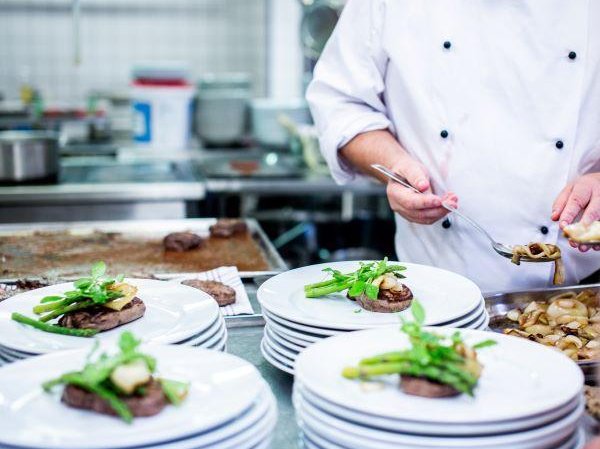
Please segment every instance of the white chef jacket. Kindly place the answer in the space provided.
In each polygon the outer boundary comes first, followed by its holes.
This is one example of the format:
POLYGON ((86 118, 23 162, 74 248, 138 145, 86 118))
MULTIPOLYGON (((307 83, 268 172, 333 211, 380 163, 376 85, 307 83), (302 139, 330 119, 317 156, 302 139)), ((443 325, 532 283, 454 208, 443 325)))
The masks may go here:
MULTIPOLYGON (((550 219, 553 202, 565 184, 583 174, 600 170, 600 0, 348 0, 339 22, 318 63, 307 95, 320 135, 321 146, 334 178, 340 183, 349 183, 358 175, 338 157, 338 150, 359 133, 388 128, 410 154, 421 161, 428 168, 436 193, 451 191, 458 194, 460 209, 484 225, 498 241, 508 244, 524 244, 536 241, 559 244, 563 252, 568 282, 573 283, 600 269, 599 252, 580 253, 565 242, 557 224, 550 219)), ((397 215, 396 249, 400 260, 432 265, 458 272, 474 280, 485 291, 547 286, 551 282, 552 264, 525 263, 518 267, 494 253, 488 241, 457 216, 430 226, 409 223, 397 215)))

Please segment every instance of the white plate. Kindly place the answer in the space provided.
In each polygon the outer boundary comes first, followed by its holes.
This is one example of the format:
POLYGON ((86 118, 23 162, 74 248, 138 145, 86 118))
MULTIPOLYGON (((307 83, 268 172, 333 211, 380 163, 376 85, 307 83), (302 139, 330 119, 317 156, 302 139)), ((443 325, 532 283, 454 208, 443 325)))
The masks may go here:
POLYGON ((274 367, 280 370, 289 374, 294 375, 294 368, 290 365, 287 364, 290 362, 284 362, 280 360, 275 356, 273 355, 272 350, 266 347, 265 341, 261 341, 261 352, 265 360, 274 367))
POLYGON ((219 318, 215 324, 208 330, 190 339, 186 340, 184 344, 189 345, 196 346, 208 341, 214 339, 215 336, 222 334, 225 328, 225 323, 223 319, 219 318))
MULTIPOLYGON (((348 446, 338 445, 331 442, 319 435, 311 429, 304 426, 302 427, 303 439, 303 444, 305 445, 305 449, 355 449, 356 445, 348 446)), ((580 428, 575 434, 564 443, 553 449, 583 449, 585 442, 585 431, 580 428)))
POLYGON ((300 419, 316 432, 335 443, 346 445, 351 441, 358 446, 365 449, 390 449, 398 447, 409 449, 430 449, 439 447, 511 449, 517 446, 524 449, 526 443, 528 448, 535 447, 553 447, 573 434, 584 408, 584 401, 579 401, 575 408, 555 421, 547 421, 543 426, 529 430, 510 433, 489 435, 476 437, 468 434, 463 436, 440 436, 436 437, 385 431, 368 427, 331 416, 301 399, 295 398, 295 407, 300 419))
MULTIPOLYGON (((138 287, 138 296, 147 305, 144 317, 125 325, 99 334, 95 337, 103 341, 116 342, 123 330, 130 330, 139 338, 146 342, 165 343, 174 343, 198 334, 215 322, 219 312, 218 306, 210 296, 199 290, 183 285, 162 281, 142 279, 129 279, 125 281, 138 287)), ((21 351, 35 353, 46 353, 59 350, 89 347, 91 339, 47 333, 11 320, 11 313, 17 312, 34 317, 32 309, 44 296, 60 294, 72 288, 72 283, 64 283, 38 289, 16 295, 0 303, 0 344, 21 351)))
POLYGON ((454 423, 450 425, 437 423, 422 423, 410 421, 393 420, 373 415, 360 413, 350 409, 336 405, 317 396, 303 387, 296 381, 294 385, 293 400, 301 399, 303 407, 320 410, 332 417, 360 424, 365 428, 371 428, 382 432, 423 434, 424 435, 456 436, 473 436, 504 433, 508 432, 524 430, 537 427, 561 418, 572 412, 582 401, 581 397, 577 397, 570 402, 559 407, 547 413, 527 418, 490 424, 462 424, 454 423))
MULTIPOLYGON (((410 318, 410 311, 406 310, 397 314, 370 312, 362 309, 354 302, 345 297, 345 292, 322 298, 307 299, 304 293, 304 285, 318 282, 328 278, 322 270, 327 267, 346 272, 355 271, 359 267, 359 262, 337 262, 315 265, 291 270, 273 277, 261 285, 257 293, 257 298, 263 308, 280 317, 302 324, 340 330, 354 330, 394 324, 398 324, 398 315, 410 318), (361 309, 360 313, 354 312, 361 309)), ((407 276, 403 281, 412 289, 415 298, 421 302, 426 312, 426 323, 432 325, 454 321, 467 315, 480 305, 482 296, 480 289, 470 280, 449 271, 417 264, 400 263, 408 268, 402 273, 407 276)))
POLYGON ((219 333, 215 335, 210 339, 201 343, 197 344, 193 344, 192 346, 203 348, 212 348, 219 345, 219 346, 227 342, 227 331, 224 326, 219 333))
POLYGON ((66 351, 27 359, 0 368, 0 445, 4 444, 49 449, 87 449, 115 447, 147 446, 201 433, 218 426, 248 409, 261 392, 264 383, 256 368, 242 359, 219 352, 184 346, 169 346, 147 345, 142 349, 158 359, 159 375, 169 378, 186 380, 191 383, 190 395, 180 407, 169 407, 155 417, 136 419, 131 426, 116 418, 70 408, 60 402, 60 388, 53 394, 44 393, 40 386, 42 382, 57 377, 67 371, 80 369, 84 364, 88 350, 66 351))
POLYGON ((208 339, 215 335, 222 327, 224 322, 222 316, 218 315, 214 322, 210 324, 207 328, 203 329, 201 332, 183 340, 173 343, 169 344, 185 344, 189 345, 189 343, 194 341, 198 341, 203 338, 208 339))
POLYGON ((267 325, 264 329, 265 334, 269 336, 270 339, 278 343, 282 346, 296 353, 303 351, 307 346, 301 346, 294 343, 290 341, 276 332, 271 327, 267 325))
MULTIPOLYGON (((431 399, 403 394, 397 386, 397 376, 382 378, 387 387, 375 392, 365 392, 359 382, 345 379, 340 375, 344 367, 357 364, 361 359, 375 354, 407 348, 409 344, 406 335, 394 328, 376 329, 347 333, 322 340, 303 351, 296 360, 295 369, 297 379, 309 390, 329 401, 361 412, 394 419, 420 422, 461 423, 489 423, 526 417, 544 413, 568 402, 581 393, 583 382, 583 376, 578 366, 565 356, 547 347, 520 338, 474 330, 460 330, 466 342, 472 344, 485 339, 494 339, 498 344, 480 351, 479 356, 484 368, 474 399, 464 395, 455 398, 431 399)), ((430 328, 432 332, 448 335, 456 331, 450 328, 430 328)))
POLYGON ((327 337, 322 335, 318 335, 302 332, 292 329, 287 326, 283 325, 276 321, 270 318, 270 315, 265 313, 263 309, 263 315, 267 324, 279 332, 283 333, 299 340, 307 342, 307 344, 311 344, 321 340, 327 337))
POLYGON ((299 354, 289 350, 270 338, 269 336, 265 334, 264 339, 269 348, 276 352, 278 354, 294 362, 299 354))
POLYGON ((263 440, 276 419, 277 410, 276 401, 266 382, 259 397, 249 410, 245 411, 242 415, 216 429, 203 434, 176 441, 149 447, 148 449, 190 449, 209 448, 213 449, 236 448, 252 448, 254 440, 263 440))

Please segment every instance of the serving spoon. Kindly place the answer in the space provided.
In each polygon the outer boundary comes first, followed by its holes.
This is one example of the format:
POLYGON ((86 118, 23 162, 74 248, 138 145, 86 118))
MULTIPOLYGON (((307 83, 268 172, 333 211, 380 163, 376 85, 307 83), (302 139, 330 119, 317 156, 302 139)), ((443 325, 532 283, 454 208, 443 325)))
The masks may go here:
MULTIPOLYGON (((500 255, 507 258, 512 259, 513 255, 512 247, 498 242, 492 237, 490 233, 474 220, 457 209, 443 202, 442 206, 450 212, 455 214, 467 222, 487 238, 490 242, 494 250, 500 255)), ((382 165, 378 164, 373 164, 370 166, 390 179, 400 184, 416 193, 423 194, 423 193, 411 185, 406 179, 382 165)), ((551 262, 555 261, 545 256, 534 259, 526 256, 520 256, 520 262, 551 262)))

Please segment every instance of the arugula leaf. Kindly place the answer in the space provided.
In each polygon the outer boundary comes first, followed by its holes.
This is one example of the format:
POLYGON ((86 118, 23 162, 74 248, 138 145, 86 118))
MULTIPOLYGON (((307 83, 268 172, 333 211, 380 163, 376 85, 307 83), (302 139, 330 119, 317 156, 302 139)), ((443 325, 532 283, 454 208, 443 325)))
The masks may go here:
POLYGON ((106 271, 106 266, 105 262, 101 261, 97 261, 92 267, 91 272, 92 277, 96 279, 100 278, 100 277, 105 275, 106 271))
POLYGON ((356 297, 361 295, 365 290, 366 286, 366 282, 362 280, 357 280, 351 287, 348 291, 348 295, 351 297, 356 297))
POLYGON ((369 299, 374 300, 378 299, 379 288, 373 284, 371 283, 366 283, 365 286, 365 293, 369 299))
POLYGON ((474 349, 479 349, 496 345, 498 343, 495 341, 490 339, 479 342, 471 347, 474 349))
POLYGON ((415 299, 413 299, 411 306, 411 312, 416 322, 420 325, 424 324, 425 318, 425 311, 420 302, 415 299))
POLYGON ((141 342, 140 340, 136 339, 132 332, 126 331, 121 334, 118 345, 120 349, 124 354, 128 354, 133 352, 137 349, 141 342))

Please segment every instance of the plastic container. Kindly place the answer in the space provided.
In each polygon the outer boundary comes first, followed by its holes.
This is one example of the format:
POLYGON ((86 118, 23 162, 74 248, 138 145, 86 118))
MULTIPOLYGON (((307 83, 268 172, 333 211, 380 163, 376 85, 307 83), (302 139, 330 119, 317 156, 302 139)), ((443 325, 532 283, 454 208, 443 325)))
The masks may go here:
POLYGON ((133 138, 136 143, 157 150, 184 150, 189 148, 192 124, 192 108, 195 92, 195 88, 182 81, 174 80, 138 80, 133 83, 131 100, 133 111, 133 138))

